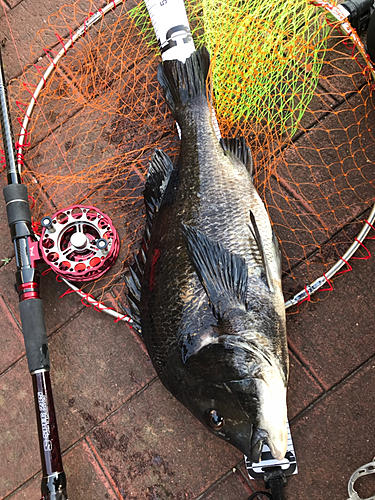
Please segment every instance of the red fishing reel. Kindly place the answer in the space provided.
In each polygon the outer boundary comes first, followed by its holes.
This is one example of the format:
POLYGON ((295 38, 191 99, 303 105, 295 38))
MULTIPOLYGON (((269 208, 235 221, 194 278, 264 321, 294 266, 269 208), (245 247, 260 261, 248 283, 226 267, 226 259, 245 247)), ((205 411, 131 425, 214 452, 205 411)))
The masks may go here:
POLYGON ((42 218, 41 223, 43 228, 39 243, 40 254, 44 261, 59 275, 71 281, 90 281, 101 277, 114 263, 119 253, 120 243, 118 234, 113 225, 111 219, 96 208, 89 206, 74 205, 59 211, 51 217, 47 216, 42 218))

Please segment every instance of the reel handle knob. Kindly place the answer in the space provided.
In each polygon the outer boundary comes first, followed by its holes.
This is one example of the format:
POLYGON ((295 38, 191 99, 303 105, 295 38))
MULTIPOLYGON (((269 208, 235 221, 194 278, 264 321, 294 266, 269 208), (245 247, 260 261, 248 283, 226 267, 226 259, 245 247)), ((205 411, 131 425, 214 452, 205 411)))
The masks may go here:
POLYGON ((108 240, 107 240, 104 238, 100 238, 98 239, 97 239, 95 244, 98 249, 104 251, 102 252, 106 252, 108 247, 108 240))
POLYGON ((47 229, 51 232, 55 232, 55 230, 53 224, 52 218, 48 216, 44 216, 41 220, 41 226, 47 229))

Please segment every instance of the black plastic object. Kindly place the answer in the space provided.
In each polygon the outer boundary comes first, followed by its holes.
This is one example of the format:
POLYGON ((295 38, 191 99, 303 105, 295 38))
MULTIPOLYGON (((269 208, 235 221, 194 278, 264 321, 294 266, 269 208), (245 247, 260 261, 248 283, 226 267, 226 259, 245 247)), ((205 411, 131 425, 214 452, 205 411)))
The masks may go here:
POLYGON ((44 319, 44 314, 43 303, 41 299, 31 299, 20 302, 19 307, 24 338, 27 355, 29 370, 31 373, 37 370, 49 370, 50 366, 46 329, 44 319))
POLYGON ((284 488, 287 483, 286 477, 281 468, 282 467, 270 467, 265 471, 264 476, 264 480, 266 488, 271 490, 272 498, 274 500, 285 500, 284 492, 284 488))
POLYGON ((349 13, 349 20, 352 27, 356 29, 357 33, 360 34, 367 29, 373 10, 374 0, 348 0, 341 4, 349 13))
POLYGON ((8 223, 10 227, 17 222, 29 222, 31 225, 31 216, 28 199, 28 195, 26 186, 19 184, 11 184, 4 187, 3 192, 6 203, 7 214, 8 218, 8 223))
POLYGON ((263 497, 264 497, 270 500, 273 500, 272 496, 270 493, 263 491, 258 491, 260 492, 256 492, 249 497, 248 500, 259 500, 263 497))
POLYGON ((371 14, 371 18, 368 27, 367 34, 367 38, 366 42, 368 55, 369 55, 373 63, 375 63, 375 11, 371 14))
POLYGON ((269 467, 265 469, 263 478, 266 488, 271 490, 271 492, 262 491, 256 492, 249 497, 248 500, 254 500, 263 497, 265 497, 271 500, 285 500, 284 491, 284 487, 286 486, 287 482, 286 476, 283 471, 281 467, 277 466, 275 467, 269 467))

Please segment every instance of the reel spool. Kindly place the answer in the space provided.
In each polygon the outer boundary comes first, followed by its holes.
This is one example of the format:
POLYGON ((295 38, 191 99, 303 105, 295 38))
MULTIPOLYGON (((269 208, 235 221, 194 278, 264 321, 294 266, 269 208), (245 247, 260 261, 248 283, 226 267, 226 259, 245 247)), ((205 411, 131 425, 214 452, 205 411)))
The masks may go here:
POLYGON ((91 206, 74 205, 56 212, 52 217, 46 216, 42 218, 41 223, 43 228, 39 243, 40 254, 44 261, 59 275, 71 281, 90 281, 99 278, 113 265, 119 254, 120 244, 119 236, 112 223, 111 219, 96 208, 91 206))

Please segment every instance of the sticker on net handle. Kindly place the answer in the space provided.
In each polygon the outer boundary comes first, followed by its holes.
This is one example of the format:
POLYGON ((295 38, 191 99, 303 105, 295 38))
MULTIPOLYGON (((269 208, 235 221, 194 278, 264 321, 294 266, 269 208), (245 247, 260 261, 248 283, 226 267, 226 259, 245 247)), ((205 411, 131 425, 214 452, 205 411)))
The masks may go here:
POLYGON ((268 446, 264 444, 261 456, 261 461, 258 463, 253 463, 244 455, 247 470, 249 477, 254 480, 263 479, 265 470, 270 467, 280 467, 286 476, 293 475, 298 473, 297 463, 292 439, 289 424, 287 423, 288 438, 287 445, 287 451, 284 460, 278 460, 274 459, 268 446))
POLYGON ((163 61, 177 59, 183 62, 193 53, 195 49, 183 0, 144 0, 147 7, 162 54, 163 61))

